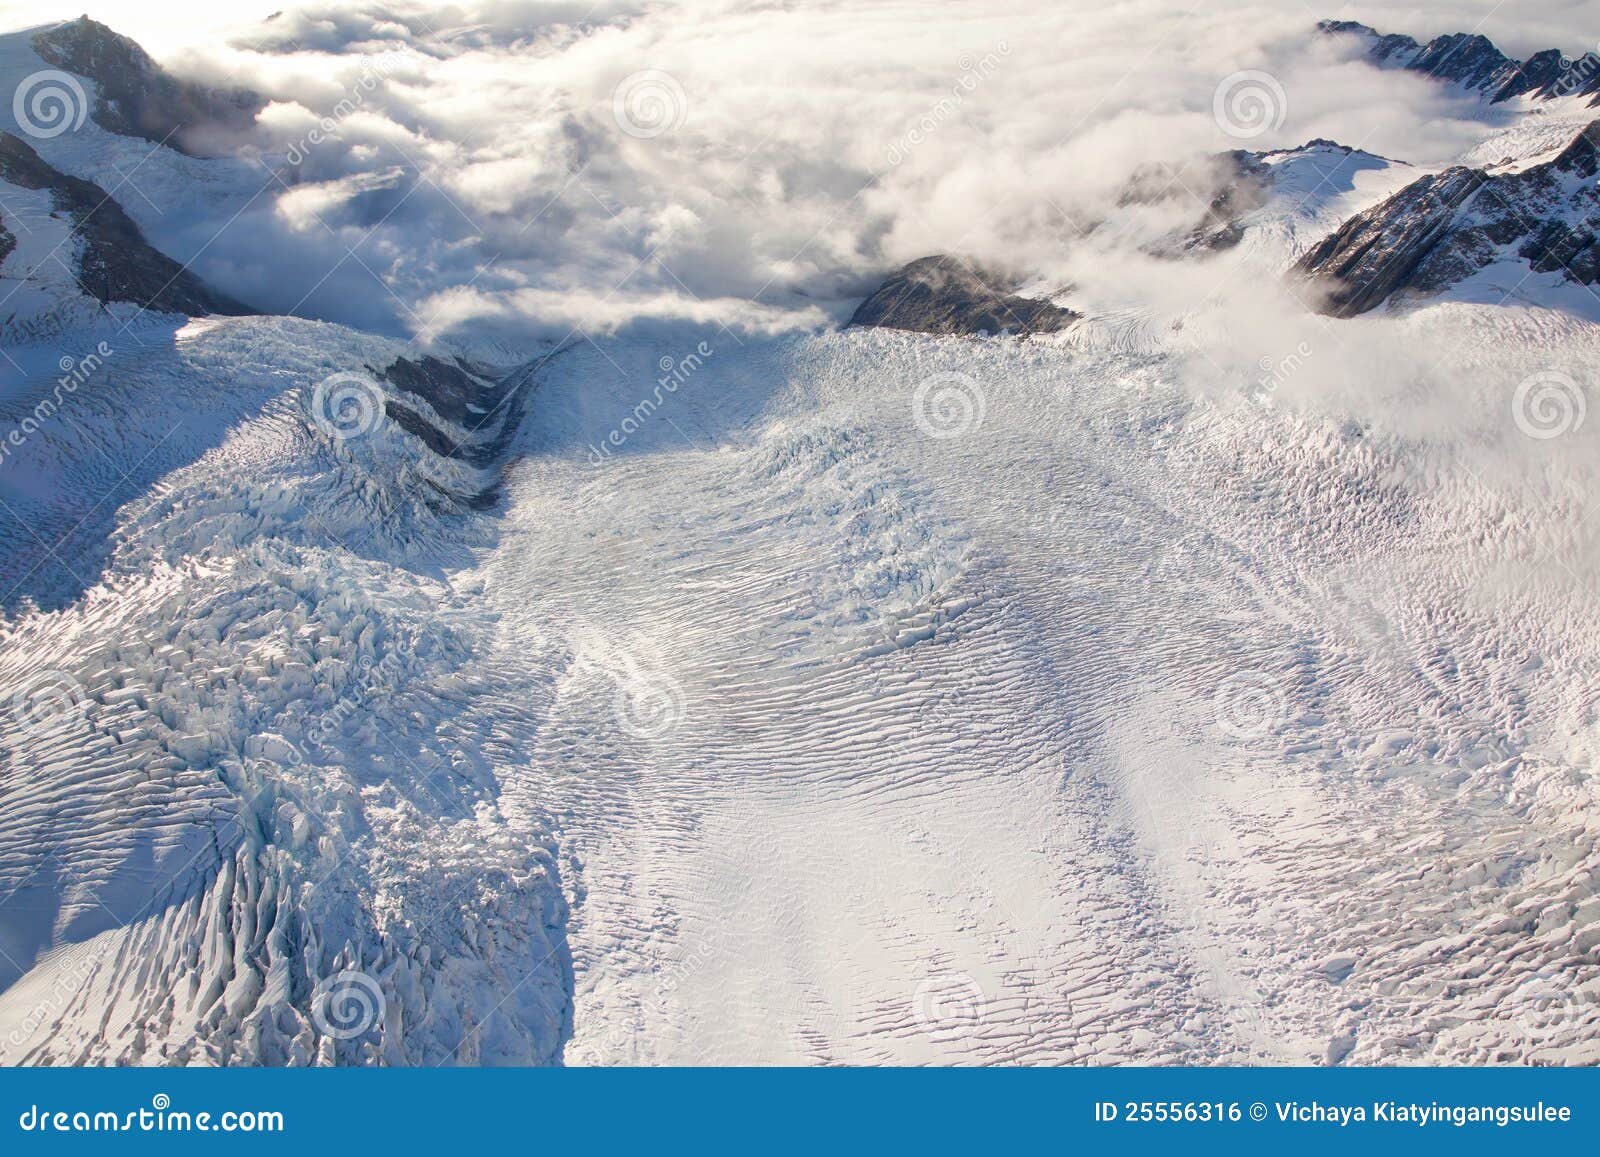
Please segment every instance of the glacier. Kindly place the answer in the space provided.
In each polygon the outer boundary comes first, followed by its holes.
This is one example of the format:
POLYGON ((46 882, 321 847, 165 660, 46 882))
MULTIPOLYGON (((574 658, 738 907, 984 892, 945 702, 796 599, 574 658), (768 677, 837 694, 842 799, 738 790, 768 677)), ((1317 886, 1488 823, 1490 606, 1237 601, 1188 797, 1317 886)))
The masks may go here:
MULTIPOLYGON (((141 416, 80 410, 52 442, 70 468, 155 452, 163 471, 74 556, 91 575, 58 606, 14 604, 0 652, 5 684, 65 696, 37 721, 8 719, 3 854, 7 902, 0 1040, 48 1008, 13 1060, 34 1063, 1030 1062, 1584 1059, 1594 1039, 1585 968, 1594 944, 1593 629, 1561 583, 1494 581, 1559 544, 1562 495, 1489 489, 1429 445, 1271 407, 1195 400, 1164 359, 1135 351, 857 331, 712 346, 703 366, 600 468, 589 443, 626 413, 664 348, 657 340, 577 347, 543 362, 500 507, 441 514, 403 477, 422 456, 389 422, 365 440, 328 441, 305 416, 303 381, 371 349, 336 326, 253 318, 191 323, 141 365, 117 364, 115 389, 141 416), (306 1009, 319 984, 348 971, 373 978, 384 1015, 355 1041, 318 1032, 306 1009), (911 403, 915 383, 937 372, 982 391, 982 422, 955 439, 925 437, 911 403), (234 410, 204 449, 160 436, 220 376, 234 410), (1530 1031, 1526 998, 1549 984, 1583 1015, 1530 1031)), ((1461 307, 1386 325, 1437 326, 1487 364, 1552 322, 1461 307)))

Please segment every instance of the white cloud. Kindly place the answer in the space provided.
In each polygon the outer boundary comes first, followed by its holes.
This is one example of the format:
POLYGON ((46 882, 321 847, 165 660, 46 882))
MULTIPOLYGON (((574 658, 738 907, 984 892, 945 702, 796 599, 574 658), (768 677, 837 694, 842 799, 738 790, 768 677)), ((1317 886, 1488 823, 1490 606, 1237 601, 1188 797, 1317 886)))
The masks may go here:
MULTIPOLYGON (((312 292, 302 311, 403 330, 482 316, 560 330, 570 319, 607 329, 625 321, 610 302, 627 302, 650 316, 704 316, 762 328, 841 315, 886 267, 932 252, 955 250, 1024 269, 1069 268, 1078 256, 1075 225, 1103 212, 1136 166, 1239 147, 1271 148, 1322 136, 1425 164, 1439 164, 1488 132, 1471 107, 1418 77, 1376 72, 1313 35, 1314 15, 1296 0, 1194 9, 1178 0, 1030 2, 991 8, 888 0, 759 6, 727 2, 586 5, 505 0, 441 7, 402 2, 307 6, 236 34, 229 47, 198 36, 171 57, 194 74, 246 83, 277 99, 261 123, 278 150, 292 150, 323 117, 335 121, 284 179, 304 183, 231 226, 230 289, 279 309, 312 292), (1229 138, 1213 120, 1212 98, 1220 79, 1247 68, 1271 74, 1288 102, 1280 125, 1246 141, 1229 138), (351 292, 370 273, 329 266, 353 247, 394 295, 351 292)), ((1522 21, 1477 1, 1429 11, 1425 28, 1395 5, 1368 5, 1331 12, 1423 34, 1478 26, 1495 35, 1522 21)), ((110 6, 94 15, 137 36, 171 37, 196 5, 110 6)), ((1569 5, 1547 22, 1574 36, 1600 35, 1594 12, 1569 5)))

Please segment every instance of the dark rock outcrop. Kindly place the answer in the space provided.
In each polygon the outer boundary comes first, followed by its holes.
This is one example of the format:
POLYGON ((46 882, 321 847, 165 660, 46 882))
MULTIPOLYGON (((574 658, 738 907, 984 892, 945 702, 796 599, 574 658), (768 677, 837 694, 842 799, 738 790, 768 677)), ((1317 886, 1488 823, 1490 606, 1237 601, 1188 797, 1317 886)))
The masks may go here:
POLYGON ((1396 295, 1422 297, 1437 294, 1496 261, 1514 258, 1526 261, 1535 273, 1559 272, 1569 281, 1590 285, 1600 278, 1600 196, 1595 176, 1600 169, 1600 120, 1595 120, 1553 160, 1522 171, 1491 176, 1481 170, 1457 167, 1419 179, 1382 203, 1358 215, 1305 254, 1291 272, 1313 288, 1318 309, 1339 317, 1359 314, 1396 295))
POLYGON ((450 362, 428 355, 417 360, 399 359, 378 375, 398 389, 422 399, 442 418, 458 425, 470 427, 480 422, 499 400, 491 389, 486 393, 486 378, 458 359, 450 362))
MULTIPOLYGON (((419 440, 432 452, 483 470, 494 466, 503 456, 522 419, 528 386, 538 365, 525 367, 507 378, 496 380, 486 371, 457 359, 450 362, 426 355, 419 359, 400 358, 384 369, 371 371, 398 391, 423 401, 432 414, 460 429, 445 429, 420 407, 409 406, 391 397, 385 401, 385 416, 419 440)), ((445 497, 473 509, 486 508, 496 502, 498 477, 489 486, 464 493, 439 492, 445 497)))
POLYGON ((0 178, 23 188, 49 191, 56 214, 66 216, 79 240, 75 278, 83 292, 103 303, 128 302, 153 311, 194 315, 214 314, 241 315, 255 311, 208 286, 182 266, 147 243, 137 226, 99 185, 60 172, 42 160, 30 146, 11 133, 0 133, 0 178))
POLYGON ((36 35, 32 41, 35 51, 51 65, 94 81, 99 95, 91 115, 98 125, 111 132, 164 144, 191 155, 206 155, 227 151, 228 144, 249 131, 265 101, 258 95, 242 88, 213 88, 176 78, 154 62, 136 42, 85 16, 36 35))
POLYGON ((915 260, 890 277, 856 309, 848 324, 852 326, 871 326, 937 334, 1025 334, 1058 332, 1079 320, 1081 315, 1043 300, 1018 297, 1003 279, 961 259, 938 255, 915 260))
POLYGON ((1380 65, 1414 71, 1482 93, 1492 104, 1520 96, 1538 99, 1578 95, 1591 96, 1590 105, 1600 104, 1600 57, 1591 51, 1571 60, 1556 49, 1543 50, 1524 61, 1513 60, 1482 35, 1458 34, 1439 36, 1423 44, 1404 34, 1381 34, 1367 25, 1352 21, 1322 20, 1317 27, 1325 35, 1356 37, 1364 43, 1367 57, 1380 65))
POLYGON ((1319 310, 1334 316, 1353 316, 1375 307, 1399 289, 1412 283, 1420 266, 1447 231, 1459 206, 1486 180, 1484 172, 1460 167, 1423 177, 1378 206, 1355 216, 1336 232, 1305 253, 1295 267, 1300 274, 1315 277, 1322 292, 1319 310))

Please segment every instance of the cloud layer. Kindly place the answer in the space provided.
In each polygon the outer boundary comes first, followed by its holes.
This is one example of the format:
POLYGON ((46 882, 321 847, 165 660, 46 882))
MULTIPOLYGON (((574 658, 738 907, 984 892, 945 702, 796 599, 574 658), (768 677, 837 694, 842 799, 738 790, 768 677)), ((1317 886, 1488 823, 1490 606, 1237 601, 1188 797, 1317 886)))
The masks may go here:
MULTIPOLYGON (((955 252, 1038 272, 1070 270, 1077 237, 1115 201, 1132 170, 1153 160, 1178 161, 1232 147, 1271 148, 1321 136, 1424 164, 1442 163, 1488 133, 1475 108, 1416 76, 1376 72, 1312 33, 1313 15, 1295 0, 1235 7, 1159 0, 935 6, 898 1, 790 4, 489 1, 445 7, 405 3, 321 5, 292 10, 236 31, 232 40, 168 48, 166 63, 189 75, 246 84, 272 97, 255 139, 265 192, 208 251, 209 273, 256 304, 400 332, 438 334, 471 322, 552 334, 684 318, 768 331, 837 319, 887 268, 931 252, 955 252), (1245 140, 1225 133, 1213 108, 1219 83, 1238 72, 1267 74, 1282 90, 1262 132, 1245 140)), ((1520 49, 1529 35, 1564 44, 1596 17, 1573 3, 1545 7, 1536 23, 1499 18, 1487 1, 1417 15, 1397 4, 1367 4, 1329 12, 1420 35, 1479 27, 1520 49)), ((182 41, 178 6, 120 10, 115 3, 91 15, 159 45, 182 41)), ((194 222, 195 239, 217 223, 194 222)))

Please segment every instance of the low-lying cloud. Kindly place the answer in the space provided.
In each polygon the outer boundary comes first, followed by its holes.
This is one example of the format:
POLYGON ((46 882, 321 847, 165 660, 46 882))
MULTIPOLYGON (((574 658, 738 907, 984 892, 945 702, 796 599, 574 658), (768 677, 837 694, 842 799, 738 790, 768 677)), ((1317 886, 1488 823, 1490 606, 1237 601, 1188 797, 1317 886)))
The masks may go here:
MULTIPOLYGON (((636 320, 686 319, 767 331, 837 320, 886 268, 932 252, 957 252, 1016 269, 1065 278, 1082 259, 1081 235, 1114 205, 1134 170, 1153 161, 1182 162, 1224 149, 1292 146, 1317 135, 1425 165, 1441 163, 1489 133, 1478 107, 1417 76, 1377 71, 1313 32, 1314 16, 1298 1, 1194 8, 1174 0, 966 5, 819 3, 761 6, 727 2, 578 4, 501 0, 444 7, 407 3, 312 5, 239 29, 227 45, 192 44, 165 57, 177 72, 253 87, 271 99, 250 142, 265 190, 206 250, 201 270, 258 306, 425 336, 483 324, 548 334, 610 331, 636 320), (1280 91, 1260 133, 1229 135, 1213 107, 1219 84, 1238 73, 1267 75, 1280 91)), ((1458 30, 1511 31, 1486 0, 1417 16, 1383 3, 1328 12, 1423 35, 1458 30)), ((1571 4, 1542 11, 1553 44, 1588 34, 1571 4)), ((196 250, 221 221, 194 221, 174 248, 196 250)), ((91 13, 138 37, 145 14, 91 13)))

